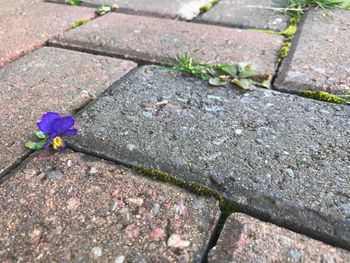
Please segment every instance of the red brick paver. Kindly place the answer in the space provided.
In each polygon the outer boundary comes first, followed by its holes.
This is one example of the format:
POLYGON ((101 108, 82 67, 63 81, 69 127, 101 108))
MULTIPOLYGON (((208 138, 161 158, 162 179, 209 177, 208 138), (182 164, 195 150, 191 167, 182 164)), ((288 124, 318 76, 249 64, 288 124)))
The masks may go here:
POLYGON ((221 233, 221 235, 216 246, 210 251, 208 261, 209 263, 248 262, 341 262, 350 262, 350 253, 342 249, 332 247, 321 242, 312 239, 303 235, 298 234, 272 224, 263 222, 249 216, 239 213, 235 213, 228 218, 221 233))
POLYGON ((0 262, 197 262, 201 262, 205 250, 220 213, 217 201, 211 198, 195 196, 175 186, 160 183, 138 175, 128 169, 103 161, 80 154, 69 152, 51 154, 45 150, 12 175, 10 179, 0 186, 0 262))
POLYGON ((22 58, 0 69, 0 138, 2 145, 0 149, 0 173, 9 167, 19 158, 27 152, 24 147, 24 143, 28 140, 37 129, 36 123, 46 111, 58 111, 66 114, 70 114, 94 98, 136 65, 132 62, 98 56, 60 49, 46 47, 22 58))
POLYGON ((207 62, 231 62, 248 61, 254 63, 260 71, 272 74, 276 71, 278 52, 283 41, 283 37, 256 32, 184 22, 145 17, 111 13, 73 31, 66 33, 57 40, 51 41, 54 45, 98 52, 139 60, 143 60, 153 62, 164 63, 170 58, 174 58, 180 53, 189 53, 196 59, 207 62))
POLYGON ((83 7, 73 7, 65 5, 60 5, 48 3, 44 3, 40 1, 8 1, 0 0, 1 7, 0 12, 0 67, 27 53, 44 45, 47 40, 62 33, 69 28, 72 23, 82 19, 90 19, 95 16, 94 9, 83 7))

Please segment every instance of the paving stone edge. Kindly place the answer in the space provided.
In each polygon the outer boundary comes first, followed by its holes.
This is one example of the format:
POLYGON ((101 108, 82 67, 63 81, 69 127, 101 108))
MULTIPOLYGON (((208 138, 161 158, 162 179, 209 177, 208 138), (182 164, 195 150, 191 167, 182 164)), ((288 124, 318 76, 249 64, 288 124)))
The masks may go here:
POLYGON ((118 59, 127 60, 135 63, 139 66, 148 65, 152 64, 153 65, 168 65, 163 63, 153 62, 149 61, 140 59, 135 59, 126 55, 113 54, 108 51, 98 51, 87 48, 83 48, 83 47, 72 44, 66 44, 55 41, 58 38, 52 38, 47 44, 48 47, 60 48, 63 49, 80 52, 89 54, 102 56, 114 58, 118 59))
MULTIPOLYGON (((179 16, 173 16, 169 14, 164 14, 160 15, 160 14, 156 12, 146 11, 136 11, 132 9, 123 7, 118 7, 117 12, 119 13, 131 15, 139 15, 149 17, 160 18, 169 19, 173 19, 183 21, 187 21, 187 20, 182 18, 179 16)), ((79 6, 87 7, 91 8, 96 9, 101 5, 90 3, 83 1, 79 6)), ((58 1, 52 0, 45 0, 45 2, 63 5, 67 5, 66 4, 58 1)), ((196 17, 192 19, 194 20, 196 17)))
MULTIPOLYGON (((287 73, 290 68, 295 53, 299 43, 299 40, 301 36, 303 30, 304 24, 307 18, 309 11, 308 9, 303 15, 300 15, 300 20, 297 26, 297 31, 294 35, 292 39, 288 54, 283 60, 280 64, 276 72, 278 73, 275 76, 273 84, 272 83, 273 90, 276 90, 285 93, 295 94, 299 95, 299 92, 295 90, 287 88, 291 85, 295 86, 299 85, 292 82, 286 82, 282 81, 285 79, 287 73), (280 88, 281 86, 285 87, 281 90, 280 88)), ((299 91, 304 90, 308 90, 314 88, 313 86, 306 84, 304 84, 302 89, 299 91)))

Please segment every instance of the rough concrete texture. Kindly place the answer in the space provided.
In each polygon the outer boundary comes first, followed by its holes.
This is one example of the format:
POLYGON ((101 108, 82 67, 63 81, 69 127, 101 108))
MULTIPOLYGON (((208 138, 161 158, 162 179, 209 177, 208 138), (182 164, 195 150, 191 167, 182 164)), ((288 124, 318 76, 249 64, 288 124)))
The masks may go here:
POLYGON ((139 60, 162 63, 169 62, 169 59, 175 59, 179 53, 188 53, 195 59, 206 62, 230 62, 249 61, 255 64, 260 71, 274 74, 276 69, 278 52, 283 42, 283 37, 261 33, 185 22, 145 17, 111 13, 95 20, 87 25, 65 34, 57 40, 54 40, 52 43, 59 46, 92 51, 139 60))
POLYGON ((43 151, 16 172, 0 186, 0 262, 200 262, 220 213, 218 202, 214 198, 199 197, 169 184, 163 184, 141 176, 127 169, 102 160, 70 152, 52 154, 48 151, 43 151))
POLYGON ((261 89, 244 93, 230 87, 211 87, 205 82, 170 71, 153 67, 142 67, 127 79, 113 87, 113 92, 102 97, 78 116, 78 125, 81 129, 79 135, 72 138, 71 142, 76 148, 111 158, 122 162, 142 165, 159 169, 185 179, 203 183, 222 192, 226 198, 257 214, 270 217, 274 221, 345 246, 350 248, 350 203, 349 170, 350 166, 349 149, 350 108, 261 89))
POLYGON ((95 15, 94 10, 86 7, 73 7, 46 3, 36 0, 22 1, 14 1, 0 0, 0 51, 0 67, 1 67, 25 54, 30 52, 44 45, 48 39, 52 38, 61 34, 68 29, 70 25, 79 20, 84 19, 92 19, 95 15))
POLYGON ((272 224, 263 222, 249 216, 239 213, 235 213, 228 218, 224 226, 217 244, 209 253, 208 260, 209 263, 223 263, 246 262, 315 262, 319 263, 330 262, 350 262, 350 254, 348 251, 333 247, 307 237, 276 226, 272 224))
MULTIPOLYGON (((211 2, 211 0, 84 0, 83 5, 92 6, 98 7, 103 4, 112 5, 118 5, 118 12, 124 12, 134 14, 148 15, 152 16, 174 18, 178 18, 187 20, 191 20, 195 17, 199 15, 201 7, 211 2)), ((47 0, 50 2, 65 3, 65 0, 47 0)))
POLYGON ((214 24, 243 28, 249 28, 269 30, 282 31, 288 26, 288 16, 266 8, 278 8, 282 7, 281 4, 271 0, 220 0, 214 7, 197 19, 199 21, 214 24))
POLYGON ((114 82, 131 69, 137 65, 133 63, 117 59, 91 55, 67 50, 52 48, 43 48, 0 69, 0 122, 0 138, 2 145, 0 149, 0 174, 15 162, 28 151, 24 148, 24 144, 33 134, 37 129, 36 123, 46 111, 57 111, 63 114, 72 114, 110 86, 114 82))
POLYGON ((343 94, 350 91, 350 62, 349 58, 350 54, 349 46, 345 43, 350 43, 350 12, 339 10, 328 10, 332 18, 331 20, 320 8, 319 10, 311 10, 307 12, 305 20, 302 25, 299 34, 295 39, 293 43, 294 47, 289 56, 283 63, 281 72, 276 81, 276 85, 277 89, 285 91, 296 92, 308 89, 326 91, 337 94, 343 94))

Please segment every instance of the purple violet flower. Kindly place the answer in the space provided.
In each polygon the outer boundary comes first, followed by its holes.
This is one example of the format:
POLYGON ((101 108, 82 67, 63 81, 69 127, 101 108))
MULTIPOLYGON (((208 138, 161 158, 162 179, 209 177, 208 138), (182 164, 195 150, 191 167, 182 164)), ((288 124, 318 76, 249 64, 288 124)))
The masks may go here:
POLYGON ((59 151, 63 150, 66 146, 61 136, 68 135, 74 135, 77 133, 77 129, 71 129, 75 122, 74 118, 70 116, 61 117, 59 113, 53 112, 46 112, 42 117, 41 121, 37 123, 37 125, 41 132, 50 137, 49 138, 42 148, 48 148, 51 143, 54 149, 59 151))

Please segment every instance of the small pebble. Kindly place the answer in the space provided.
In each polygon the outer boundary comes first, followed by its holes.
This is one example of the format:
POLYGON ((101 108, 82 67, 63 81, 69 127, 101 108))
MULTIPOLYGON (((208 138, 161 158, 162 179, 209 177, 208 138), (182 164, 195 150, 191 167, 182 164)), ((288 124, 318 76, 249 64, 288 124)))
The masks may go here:
POLYGON ((121 255, 120 255, 116 257, 115 258, 115 263, 123 263, 125 260, 125 256, 121 255))
POLYGON ((294 171, 291 169, 284 169, 284 173, 289 177, 293 179, 294 179, 295 175, 294 176, 294 171))
POLYGON ((103 256, 102 255, 102 249, 99 247, 93 247, 91 251, 94 255, 94 256, 99 257, 103 256))
POLYGON ((58 180, 62 178, 64 176, 62 172, 57 170, 54 170, 47 173, 47 179, 52 180, 58 180))
POLYGON ((241 135, 243 133, 243 129, 236 129, 235 132, 236 135, 241 135))
POLYGON ((137 206, 140 207, 143 205, 144 200, 141 198, 128 198, 127 201, 129 203, 137 206))
POLYGON ((302 258, 302 254, 297 250, 295 249, 291 249, 288 254, 288 258, 292 261, 290 262, 301 262, 302 258))
POLYGON ((154 203, 152 206, 152 211, 154 215, 155 213, 155 215, 159 213, 160 211, 160 205, 158 203, 154 203))

